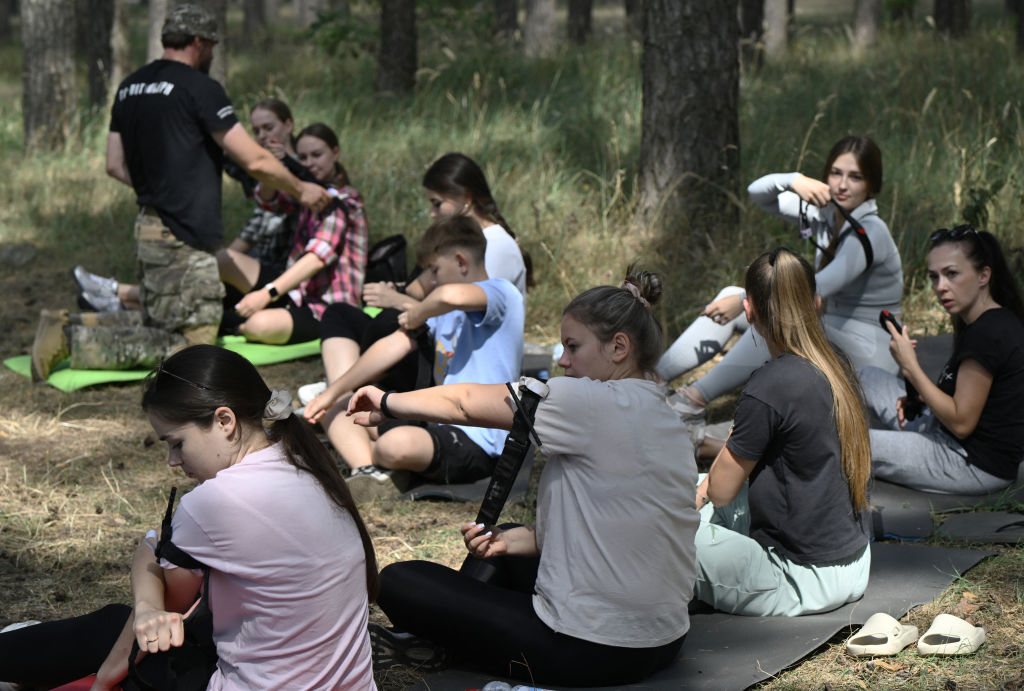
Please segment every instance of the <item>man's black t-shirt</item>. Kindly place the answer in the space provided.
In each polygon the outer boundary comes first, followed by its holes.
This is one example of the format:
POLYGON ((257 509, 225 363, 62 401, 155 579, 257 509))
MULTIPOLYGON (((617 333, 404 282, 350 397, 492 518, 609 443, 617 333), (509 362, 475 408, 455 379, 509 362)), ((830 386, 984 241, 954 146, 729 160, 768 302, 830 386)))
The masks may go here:
POLYGON ((219 83, 190 66, 171 60, 157 60, 138 70, 122 82, 116 93, 109 130, 120 134, 128 168, 139 205, 153 207, 177 238, 194 247, 211 250, 222 244, 223 234, 221 219, 221 174, 224 155, 210 133, 229 130, 238 121, 228 97, 219 83))
POLYGON ((841 450, 833 412, 833 397, 828 381, 820 371, 805 359, 788 353, 769 361, 753 374, 744 389, 737 406, 733 431, 726 445, 735 457, 758 463, 749 478, 750 536, 764 547, 772 547, 791 560, 802 564, 823 563, 851 556, 868 543, 862 515, 855 513, 841 466, 841 450))
POLYGON ((990 474, 1003 479, 1016 479, 1018 466, 1024 457, 1024 327, 1014 314, 1005 308, 985 310, 972 324, 966 326, 957 339, 952 356, 945 366, 937 382, 938 388, 948 395, 954 395, 959 366, 966 359, 975 360, 993 376, 993 382, 975 430, 960 442, 968 454, 968 462, 990 474))

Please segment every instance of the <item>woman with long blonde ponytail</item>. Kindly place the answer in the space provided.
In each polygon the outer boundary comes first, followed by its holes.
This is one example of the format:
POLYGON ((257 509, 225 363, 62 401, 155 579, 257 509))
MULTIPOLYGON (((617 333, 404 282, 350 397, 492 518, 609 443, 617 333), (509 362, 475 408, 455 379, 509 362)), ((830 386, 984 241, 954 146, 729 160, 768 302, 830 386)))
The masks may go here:
POLYGON ((753 374, 739 399, 733 431, 697 492, 697 506, 702 507, 702 521, 696 537, 698 572, 695 596, 720 610, 750 616, 792 616, 828 611, 861 597, 866 587, 871 560, 865 525, 870 458, 867 425, 858 383, 847 360, 828 343, 820 324, 813 269, 803 258, 781 247, 758 257, 747 270, 744 308, 748 320, 771 353, 771 360, 753 374))

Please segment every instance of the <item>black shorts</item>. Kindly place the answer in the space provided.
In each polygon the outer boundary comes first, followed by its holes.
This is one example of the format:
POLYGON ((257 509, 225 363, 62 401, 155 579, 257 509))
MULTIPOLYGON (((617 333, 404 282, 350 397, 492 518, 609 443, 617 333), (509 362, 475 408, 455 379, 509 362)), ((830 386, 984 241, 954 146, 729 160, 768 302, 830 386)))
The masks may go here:
POLYGON ((378 430, 381 436, 398 427, 412 425, 423 427, 431 436, 433 443, 433 455, 429 467, 418 475, 428 482, 439 484, 468 484, 491 475, 497 459, 491 456, 477 444, 471 440, 462 428, 450 425, 399 420, 391 420, 379 425, 378 430))

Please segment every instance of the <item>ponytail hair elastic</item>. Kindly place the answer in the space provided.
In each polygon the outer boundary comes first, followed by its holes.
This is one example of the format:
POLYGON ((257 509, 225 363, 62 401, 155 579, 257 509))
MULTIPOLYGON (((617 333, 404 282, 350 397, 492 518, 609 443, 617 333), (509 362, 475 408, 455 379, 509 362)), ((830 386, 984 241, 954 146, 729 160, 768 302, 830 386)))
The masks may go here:
POLYGON ((627 280, 623 282, 621 287, 626 290, 646 308, 650 308, 650 303, 641 293, 639 288, 633 283, 627 280))
POLYGON ((263 418, 267 420, 278 421, 286 419, 292 415, 292 407, 291 394, 286 390, 272 390, 271 395, 263 411, 263 418))

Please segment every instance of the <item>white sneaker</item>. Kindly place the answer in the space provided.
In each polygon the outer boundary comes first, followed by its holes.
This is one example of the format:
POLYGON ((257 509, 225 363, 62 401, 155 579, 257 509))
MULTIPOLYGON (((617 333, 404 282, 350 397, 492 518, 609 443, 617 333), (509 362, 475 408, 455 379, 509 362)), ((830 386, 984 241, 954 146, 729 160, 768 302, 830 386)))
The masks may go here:
POLYGON ((392 478, 392 470, 370 465, 353 469, 346 482, 353 499, 357 504, 366 502, 371 500, 395 497, 400 493, 392 478))
POLYGON ((37 620, 28 620, 11 624, 1 629, 0 628, 0 633, 4 633, 35 625, 42 623, 37 620))
POLYGON ((91 293, 93 292, 83 291, 79 296, 78 301, 79 307, 85 311, 102 312, 116 312, 124 310, 124 306, 116 295, 91 293))
POLYGON ((319 382, 305 385, 298 388, 297 393, 298 398, 301 404, 304 406, 308 405, 311 401, 326 390, 327 386, 327 382, 319 382))
POLYGON ((78 265, 73 268, 72 273, 74 279, 83 292, 99 295, 107 295, 116 296, 119 283, 115 279, 101 276, 91 273, 82 266, 78 265))

